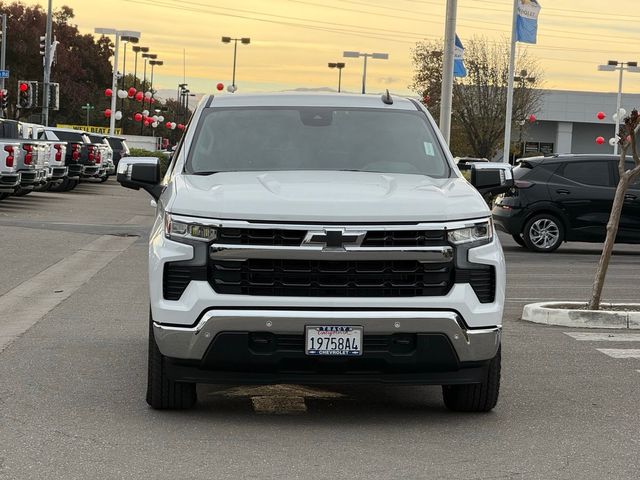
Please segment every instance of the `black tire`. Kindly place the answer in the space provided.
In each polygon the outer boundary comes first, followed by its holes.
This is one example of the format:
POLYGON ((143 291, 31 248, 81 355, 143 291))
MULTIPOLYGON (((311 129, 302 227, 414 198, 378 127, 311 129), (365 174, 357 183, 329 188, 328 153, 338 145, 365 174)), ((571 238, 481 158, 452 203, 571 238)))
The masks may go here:
POLYGON ((526 247, 526 245, 521 235, 512 235, 513 240, 519 245, 523 247, 526 247))
POLYGON ((490 362, 487 371, 486 379, 481 384, 457 385, 445 385, 442 389, 445 406, 450 410, 460 412, 487 412, 491 410, 496 406, 499 397, 501 364, 501 348, 499 348, 497 354, 490 362))
POLYGON ((543 253, 549 253, 555 251, 563 243, 565 236, 565 231, 561 220, 549 213, 543 213, 533 217, 526 222, 523 233, 523 239, 527 248, 533 251, 543 253), (549 240, 548 245, 545 240, 540 240, 535 236, 536 231, 540 231, 539 225, 548 225, 549 234, 553 236, 553 240, 549 240), (540 243, 541 241, 546 243, 540 243))
POLYGON ((0 200, 2 200, 8 197, 11 194, 4 192, 0 192, 0 200))
POLYGON ((46 182, 46 183, 40 185, 34 188, 33 192, 45 192, 49 190, 51 184, 50 182, 46 182))
POLYGON ((65 177, 62 181, 56 184, 51 184, 49 190, 49 191, 54 192, 62 192, 66 191, 66 189, 69 183, 69 179, 65 177))
POLYGON ((146 399, 147 403, 154 409, 190 409, 197 403, 196 383, 189 383, 176 382, 167 378, 165 364, 166 360, 159 350, 155 341, 153 330, 153 323, 150 315, 149 330, 148 380, 146 399))
POLYGON ((100 183, 103 183, 107 181, 109 177, 106 174, 105 176, 100 178, 100 183))
POLYGON ((18 188, 13 195, 17 197, 20 197, 25 196, 31 193, 34 190, 28 189, 26 189, 18 188))
POLYGON ((70 191, 75 189, 79 183, 79 181, 77 180, 71 180, 71 178, 68 182, 67 186, 66 186, 64 191, 70 191))

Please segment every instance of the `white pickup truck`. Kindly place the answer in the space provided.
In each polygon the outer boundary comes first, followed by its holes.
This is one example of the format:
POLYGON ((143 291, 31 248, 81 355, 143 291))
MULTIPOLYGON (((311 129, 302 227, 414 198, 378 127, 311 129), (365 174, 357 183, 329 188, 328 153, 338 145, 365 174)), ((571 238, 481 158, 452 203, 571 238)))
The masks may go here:
MULTIPOLYGON (((268 384, 273 383, 328 384, 381 383, 412 385, 442 385, 444 404, 455 411, 489 411, 497 404, 500 383, 502 314, 505 295, 505 262, 488 207, 479 192, 462 176, 428 111, 418 101, 386 95, 263 94, 204 97, 195 112, 163 179, 156 158, 122 158, 116 178, 124 187, 147 190, 157 202, 157 215, 149 241, 150 318, 147 402, 154 408, 190 408, 196 403, 196 383, 268 384)), ((470 167, 471 182, 484 192, 513 183, 508 166, 470 167)))
POLYGON ((1 200, 13 194, 19 189, 21 178, 21 174, 18 170, 18 166, 22 153, 19 141, 4 140, 0 140, 0 200, 1 200))

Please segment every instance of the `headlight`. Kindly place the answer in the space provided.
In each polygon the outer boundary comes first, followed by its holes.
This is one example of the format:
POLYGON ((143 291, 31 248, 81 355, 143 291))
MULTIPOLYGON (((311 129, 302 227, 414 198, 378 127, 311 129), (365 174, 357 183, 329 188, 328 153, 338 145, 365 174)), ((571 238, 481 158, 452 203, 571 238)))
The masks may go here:
POLYGON ((217 239, 217 230, 214 226, 200 224, 196 222, 187 222, 177 220, 168 213, 165 213, 164 218, 164 233, 166 238, 175 239, 189 239, 201 241, 209 241, 217 239))
POLYGON ((493 226, 491 221, 487 221, 478 223, 468 227, 448 231, 448 238, 449 242, 456 245, 470 243, 489 243, 493 237, 493 226))

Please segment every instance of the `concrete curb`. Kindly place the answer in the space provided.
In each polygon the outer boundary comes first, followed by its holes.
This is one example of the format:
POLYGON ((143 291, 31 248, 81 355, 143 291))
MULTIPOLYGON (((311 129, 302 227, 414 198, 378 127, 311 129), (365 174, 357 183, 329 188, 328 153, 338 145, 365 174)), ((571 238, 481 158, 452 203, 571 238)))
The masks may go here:
POLYGON ((522 319, 530 322, 542 324, 582 328, 627 329, 640 329, 640 311, 620 311, 606 310, 607 306, 627 306, 632 307, 636 310, 640 310, 640 304, 602 304, 603 310, 596 311, 588 310, 567 309, 566 306, 583 306, 586 302, 542 302, 525 305, 523 310, 522 319))

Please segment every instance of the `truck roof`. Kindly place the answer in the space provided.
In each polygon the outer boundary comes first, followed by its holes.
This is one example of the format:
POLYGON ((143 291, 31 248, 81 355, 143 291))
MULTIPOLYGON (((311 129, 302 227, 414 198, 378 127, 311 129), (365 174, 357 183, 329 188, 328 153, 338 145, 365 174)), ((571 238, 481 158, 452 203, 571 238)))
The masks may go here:
POLYGON ((417 107, 412 100, 400 96, 392 95, 393 103, 389 104, 384 103, 380 94, 373 95, 325 93, 317 92, 310 93, 306 92, 285 92, 281 93, 239 94, 228 95, 208 96, 203 99, 207 107, 213 108, 254 107, 284 106, 299 107, 303 106, 322 107, 383 108, 388 109, 417 111, 417 107))

